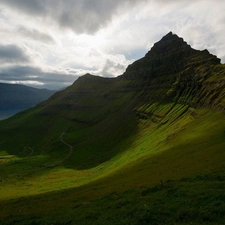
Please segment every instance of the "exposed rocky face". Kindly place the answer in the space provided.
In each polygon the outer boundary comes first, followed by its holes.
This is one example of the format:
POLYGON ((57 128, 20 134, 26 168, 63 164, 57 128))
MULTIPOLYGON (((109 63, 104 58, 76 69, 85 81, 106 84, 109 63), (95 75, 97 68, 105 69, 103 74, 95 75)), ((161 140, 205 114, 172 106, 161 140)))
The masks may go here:
POLYGON ((170 32, 159 41, 160 42, 155 43, 151 50, 145 55, 145 57, 135 62, 129 66, 122 77, 125 79, 131 79, 138 83, 137 80, 142 81, 142 84, 138 84, 140 88, 145 89, 146 93, 143 95, 150 100, 168 100, 197 107, 198 106, 202 106, 213 107, 221 110, 225 109, 224 99, 225 87, 225 66, 220 64, 220 59, 213 55, 206 50, 200 51, 192 49, 184 40, 171 32, 170 32))
POLYGON ((220 63, 220 59, 215 56, 210 54, 207 50, 202 51, 198 51, 193 49, 181 38, 171 32, 170 32, 159 41, 160 42, 155 43, 151 50, 145 55, 145 57, 135 62, 128 67, 124 75, 128 77, 135 77, 137 76, 145 78, 153 78, 161 76, 165 74, 174 74, 182 71, 187 69, 191 67, 205 64, 209 63, 216 64, 220 63))

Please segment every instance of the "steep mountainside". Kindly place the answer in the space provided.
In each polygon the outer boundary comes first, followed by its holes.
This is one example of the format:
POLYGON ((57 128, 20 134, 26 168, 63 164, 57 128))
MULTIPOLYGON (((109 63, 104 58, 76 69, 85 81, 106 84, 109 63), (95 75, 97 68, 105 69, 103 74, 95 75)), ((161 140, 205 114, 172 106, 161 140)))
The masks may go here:
MULTIPOLYGON (((87 74, 81 77, 72 85, 64 90, 56 93, 47 100, 41 103, 33 109, 20 114, 11 120, 5 122, 1 127, 1 131, 6 135, 5 126, 10 133, 10 126, 15 134, 14 140, 18 149, 22 149, 25 145, 43 145, 42 150, 55 151, 55 146, 47 141, 49 139, 56 141, 61 132, 66 132, 69 142, 74 145, 78 145, 82 149, 80 158, 83 158, 84 162, 77 157, 72 160, 74 168, 88 168, 106 161, 120 152, 116 147, 121 141, 139 132, 139 125, 144 121, 151 121, 158 126, 167 125, 174 122, 171 112, 177 119, 186 113, 202 107, 207 107, 214 110, 225 111, 225 67, 216 56, 212 55, 206 50, 202 51, 194 50, 181 38, 170 32, 154 45, 150 51, 142 58, 130 65, 127 69, 124 74, 116 78, 106 78, 94 76, 87 74), (102 156, 89 162, 89 159, 97 155, 102 156), (88 136, 88 143, 84 144, 87 136, 88 136)), ((16 150, 13 146, 11 151, 8 143, 4 142, 10 154, 14 154, 16 150)), ((194 111, 191 115, 195 115, 194 111)))
POLYGON ((53 94, 56 92, 54 91, 53 91, 45 89, 38 89, 22 85, 16 84, 10 84, 0 83, 0 110, 11 109, 16 109, 33 107, 34 106, 42 101, 46 100, 48 98, 53 94))
POLYGON ((152 48, 145 56, 129 66, 124 74, 117 78, 104 78, 92 76, 88 74, 80 78, 70 87, 64 91, 56 94, 45 103, 43 105, 46 111, 53 107, 60 109, 69 109, 73 110, 75 115, 79 111, 86 110, 93 114, 93 110, 98 111, 102 109, 113 101, 117 100, 128 93, 131 93, 140 100, 148 102, 161 101, 178 103, 196 107, 204 106, 213 108, 224 111, 225 109, 225 67, 221 64, 219 59, 215 56, 210 54, 207 50, 200 51, 192 49, 189 45, 176 35, 170 32, 157 43, 152 48), (101 99, 101 105, 94 104, 101 99))
POLYGON ((142 79, 143 82, 140 88, 144 88, 150 90, 152 93, 150 99, 156 98, 163 99, 196 107, 199 106, 207 106, 216 108, 221 110, 225 110, 224 106, 225 104, 224 100, 225 88, 225 74, 224 65, 220 65, 220 60, 216 56, 212 55, 206 50, 200 51, 192 49, 189 45, 176 35, 170 32, 170 33, 163 37, 162 40, 155 44, 152 48, 145 56, 145 57, 135 62, 128 67, 123 77, 130 79, 142 79), (162 90, 162 93, 158 92, 158 91, 162 90), (157 92, 154 92, 155 88, 157 92))
MULTIPOLYGON (((205 198, 207 192, 220 193, 221 182, 225 182, 224 176, 225 160, 225 65, 220 63, 220 59, 206 51, 194 50, 181 38, 170 32, 154 45, 146 55, 129 66, 123 75, 116 78, 105 78, 86 74, 77 80, 69 87, 52 95, 49 99, 7 120, 0 121, 0 171, 1 177, 0 204, 4 209, 1 213, 9 222, 5 224, 22 223, 21 215, 30 217, 28 224, 66 224, 87 224, 86 219, 91 224, 130 224, 149 224, 151 211, 142 200, 146 196, 158 196, 155 200, 162 203, 156 211, 161 218, 162 213, 157 210, 165 211, 164 221, 155 220, 154 224, 184 224, 198 215, 201 220, 199 224, 204 224, 206 216, 216 217, 225 222, 224 213, 219 206, 224 205, 217 199, 205 198), (135 189, 139 191, 148 186, 136 200, 131 192, 126 192, 121 195, 129 199, 117 203, 114 207, 110 205, 111 200, 119 201, 121 192, 135 189), (182 200, 180 205, 182 209, 171 223, 167 220, 176 210, 177 198, 182 200), (97 204, 97 209, 103 207, 109 214, 108 219, 98 211, 94 213, 97 204), (184 187, 191 187, 192 189, 190 202, 188 198, 190 193, 180 191, 184 187), (161 201, 164 197, 174 202, 166 205, 161 201), (132 198, 133 208, 128 212, 122 206, 129 207, 132 198), (71 209, 71 214, 63 213, 61 208, 71 209), (136 213, 136 204, 143 208, 140 213, 136 213), (180 183, 174 186, 174 180, 180 180, 186 184, 180 183), (8 215, 18 215, 17 219, 13 219, 8 215), (207 178, 212 183, 204 185, 207 178), (207 211, 213 205, 215 211, 207 211), (42 223, 35 218, 43 217, 42 223), (199 179, 199 174, 207 174, 199 179), (200 196, 196 203, 195 196, 200 196), (120 209, 121 216, 116 215, 120 209), (208 187, 205 191, 200 187, 208 187), (107 195, 106 200, 100 198, 107 195), (118 221, 110 220, 118 217, 118 221), (45 218, 51 218, 48 223, 45 218), (90 208, 90 213, 85 212, 90 208), (102 206, 102 200, 106 204, 102 206)), ((152 204, 151 210, 157 208, 152 204)))

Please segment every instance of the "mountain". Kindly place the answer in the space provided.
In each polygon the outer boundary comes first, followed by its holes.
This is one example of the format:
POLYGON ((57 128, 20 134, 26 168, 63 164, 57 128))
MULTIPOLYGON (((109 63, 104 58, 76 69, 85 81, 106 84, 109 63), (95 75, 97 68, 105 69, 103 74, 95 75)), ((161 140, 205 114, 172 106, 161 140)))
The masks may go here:
POLYGON ((193 49, 181 38, 171 32, 158 41, 145 56, 128 66, 124 74, 116 78, 105 78, 87 74, 77 79, 70 87, 56 93, 33 108, 24 111, 6 120, 0 122, 0 162, 1 175, 0 204, 3 224, 146 224, 225 224, 224 195, 222 187, 225 183, 225 114, 225 65, 220 63, 220 59, 205 50, 201 51, 193 49))
POLYGON ((192 107, 198 107, 202 106, 209 107, 224 111, 225 74, 224 65, 220 64, 220 59, 210 53, 206 50, 200 51, 192 49, 189 45, 176 35, 170 32, 157 43, 152 48, 142 59, 138 60, 129 66, 124 74, 117 78, 105 78, 92 76, 87 74, 80 78, 70 87, 63 92, 58 93, 51 98, 42 106, 46 106, 45 111, 49 108, 55 107, 58 109, 68 109, 75 110, 74 117, 78 110, 100 110, 100 108, 106 108, 107 104, 132 92, 138 100, 150 102, 161 101, 172 102, 191 106, 192 107), (84 98, 88 98, 91 100, 87 104, 86 109, 82 100, 84 98), (94 98, 105 102, 96 107, 94 98))
POLYGON ((34 106, 42 101, 43 101, 50 97, 55 91, 44 89, 38 89, 18 84, 12 84, 0 83, 0 110, 12 109, 29 108, 34 106))
POLYGON ((135 78, 144 80, 146 87, 151 91, 154 89, 162 89, 165 91, 160 94, 155 93, 153 98, 163 98, 173 102, 180 103, 196 107, 199 106, 207 106, 216 108, 224 111, 224 88, 225 78, 224 65, 220 65, 220 59, 210 53, 206 50, 200 51, 192 49, 189 45, 176 35, 170 32, 157 43, 153 47, 146 55, 146 56, 130 65, 124 75, 124 77, 133 79, 135 78))

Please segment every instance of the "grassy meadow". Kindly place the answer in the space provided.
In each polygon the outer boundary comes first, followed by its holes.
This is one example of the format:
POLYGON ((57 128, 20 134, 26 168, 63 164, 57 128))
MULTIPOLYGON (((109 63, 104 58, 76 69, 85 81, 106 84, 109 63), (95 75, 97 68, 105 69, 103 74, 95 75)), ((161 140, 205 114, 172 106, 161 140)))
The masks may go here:
POLYGON ((223 224, 224 220, 222 209, 224 204, 222 188, 224 184, 225 152, 225 122, 223 113, 203 108, 196 109, 179 104, 143 104, 135 108, 133 114, 120 113, 121 117, 112 116, 105 119, 104 123, 98 123, 92 126, 75 124, 72 128, 69 121, 55 117, 51 121, 47 120, 43 116, 37 117, 37 108, 26 112, 26 123, 21 123, 23 117, 16 114, 7 124, 7 120, 2 121, 3 126, 6 122, 10 132, 16 132, 15 124, 20 122, 20 133, 10 138, 11 142, 7 139, 9 135, 6 129, 4 138, 1 138, 0 163, 1 176, 0 191, 1 224, 171 224, 191 224, 191 221, 196 220, 196 224, 223 224), (59 140, 62 132, 66 132, 62 139, 73 147, 72 155, 64 161, 59 161, 68 155, 69 147, 59 140), (35 127, 37 136, 33 136, 28 131, 32 129, 33 119, 42 126, 35 127), (43 129, 43 124, 49 132, 49 136, 43 129), (51 168, 47 166, 60 162, 51 168), (18 142, 18 148, 13 144, 18 142), (122 121, 125 126, 120 126, 122 121))

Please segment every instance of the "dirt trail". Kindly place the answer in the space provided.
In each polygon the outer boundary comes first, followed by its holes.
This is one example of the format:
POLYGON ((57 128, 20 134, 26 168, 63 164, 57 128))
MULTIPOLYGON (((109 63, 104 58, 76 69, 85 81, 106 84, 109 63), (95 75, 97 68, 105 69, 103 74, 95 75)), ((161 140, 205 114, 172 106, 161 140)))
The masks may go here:
POLYGON ((23 158, 23 160, 28 158, 33 155, 34 151, 31 147, 27 146, 25 146, 23 151, 9 159, 9 163, 10 164, 4 165, 3 166, 3 167, 10 166, 11 165, 24 163, 26 162, 21 161, 23 162, 20 161, 19 163, 18 161, 14 162, 10 162, 10 161, 14 160, 15 157, 20 157, 18 156, 26 152, 28 148, 29 149, 31 150, 31 151, 29 155, 23 158))
POLYGON ((25 159, 29 157, 32 156, 34 151, 31 147, 27 146, 28 147, 24 147, 30 149, 31 151, 31 153, 26 157, 22 159, 25 159))
POLYGON ((25 151, 26 153, 26 147, 24 147, 24 150, 16 155, 15 156, 17 157, 24 153, 25 151))
POLYGON ((62 138, 65 133, 66 132, 63 132, 60 137, 60 141, 66 145, 70 148, 70 152, 69 153, 66 157, 61 160, 56 162, 53 164, 46 166, 44 167, 47 168, 54 167, 55 166, 66 160, 66 159, 70 157, 73 151, 73 147, 69 144, 65 142, 62 138))
MULTIPOLYGON (((64 144, 68 146, 70 150, 67 156, 62 159, 52 164, 46 166, 42 166, 38 168, 35 169, 35 168, 29 170, 25 170, 20 172, 9 174, 12 175, 19 175, 29 172, 33 172, 41 170, 46 168, 50 168, 56 166, 64 161, 68 158, 70 157, 73 152, 73 146, 72 146, 63 140, 63 136, 65 133, 64 131, 60 136, 60 141, 64 144)), ((28 147, 24 147, 24 151, 23 151, 24 153, 27 149, 27 148, 31 150, 31 153, 26 157, 23 159, 30 157, 34 152, 34 151, 31 147, 27 146, 28 147)), ((15 162, 15 164, 17 163, 19 162, 15 162)), ((14 164, 13 162, 12 164, 14 164)))

